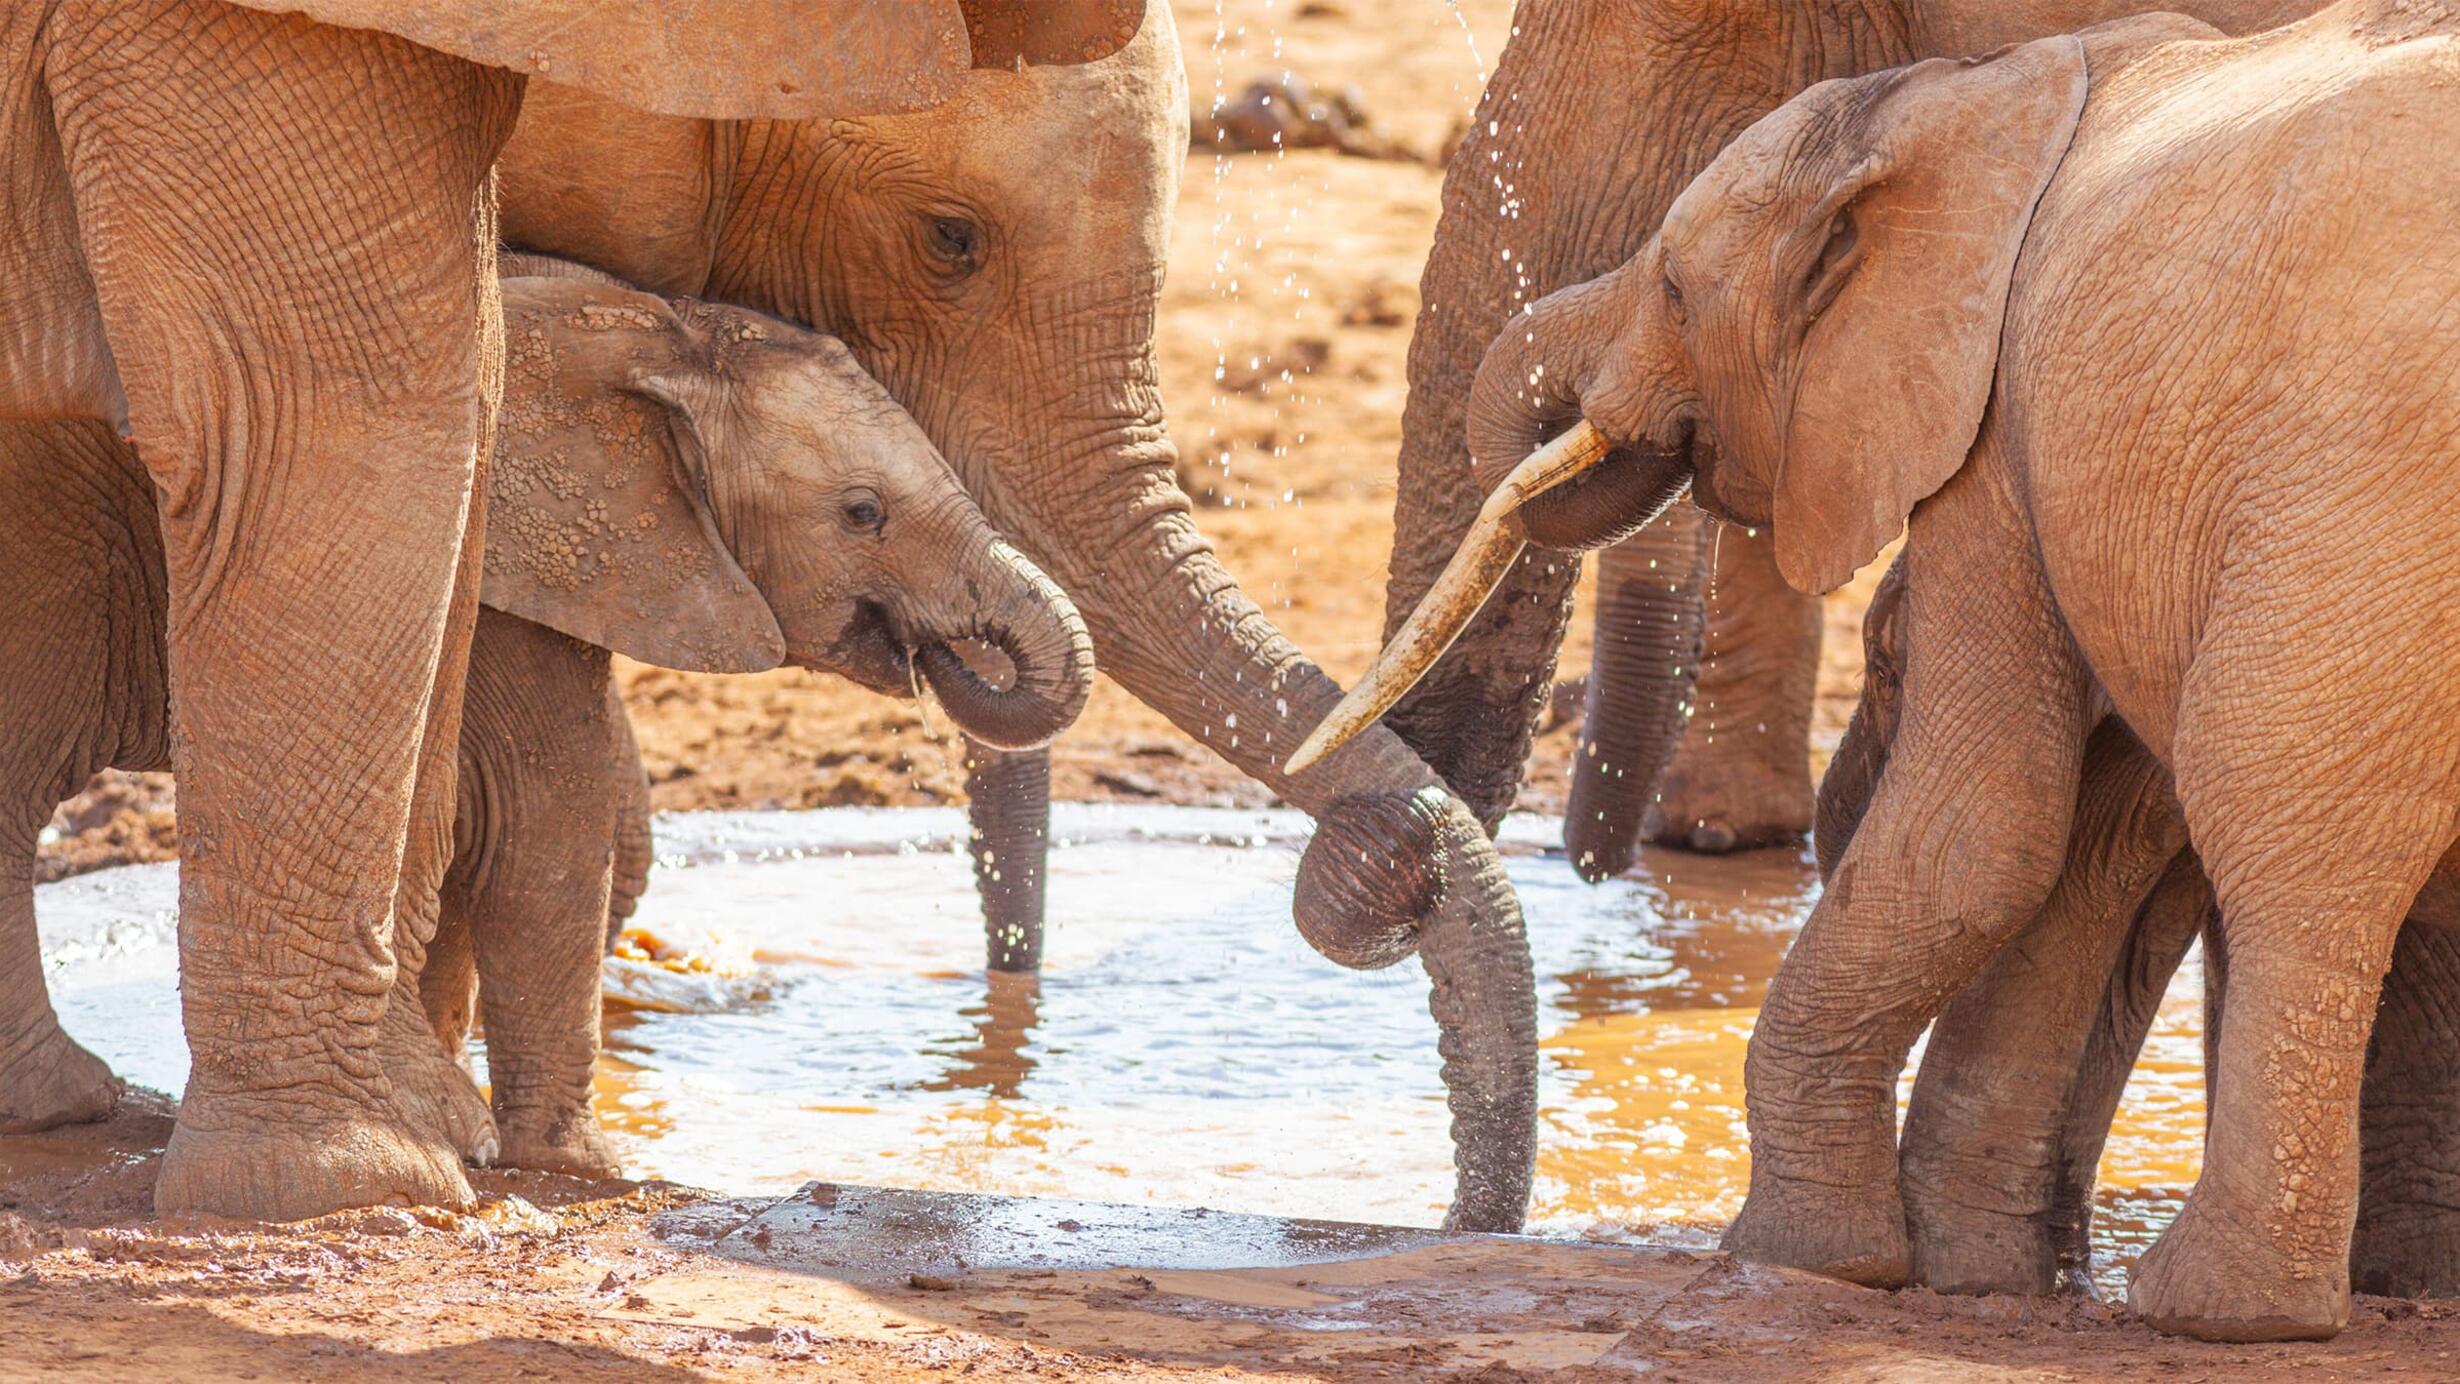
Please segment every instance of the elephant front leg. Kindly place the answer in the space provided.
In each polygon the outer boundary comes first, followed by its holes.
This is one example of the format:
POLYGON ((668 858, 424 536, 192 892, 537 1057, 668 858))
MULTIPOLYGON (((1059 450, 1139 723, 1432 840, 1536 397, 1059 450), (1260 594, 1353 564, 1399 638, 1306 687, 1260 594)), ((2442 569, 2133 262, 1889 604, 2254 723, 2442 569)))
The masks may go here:
POLYGON ((984 920, 988 969, 995 971, 1035 971, 1041 967, 1049 844, 1050 790, 1048 750, 1002 751, 968 741, 966 763, 971 833, 969 847, 984 920))
POLYGON ((1717 524, 1708 537, 1710 565, 1700 657, 1691 693, 1691 712, 1672 760, 1659 780, 1644 828, 1650 841, 1712 853, 1800 840, 1811 827, 1814 803, 1807 747, 1825 621, 1821 600, 1792 590, 1777 571, 1770 539, 1735 525, 1717 524))
MULTIPOLYGON (((2408 1298, 2460 1297, 2460 917, 2447 907, 2430 913, 2421 906, 2398 936, 2370 1043, 2360 1108, 2361 1167, 2358 1212, 2351 1256, 2352 1285, 2360 1292, 2408 1298)), ((2449 893, 2448 886, 2430 886, 2428 893, 2449 893)))
POLYGON ((2035 571, 2004 558, 2013 523, 1991 512, 1988 484, 1971 465, 1915 516, 1906 601, 1912 630, 1902 720, 1878 794, 1771 987, 1746 1055, 1746 1086, 1752 1162, 1749 1195, 1725 1242, 1737 1255, 1885 1287, 1905 1281, 1910 1256, 1894 1141, 1894 1085, 1914 1038, 1981 966, 2040 909, 2063 865, 2082 749, 2086 680, 2035 571))
POLYGON ((453 624, 464 524, 498 370, 488 169, 517 109, 518 81, 383 36, 193 0, 57 6, 45 73, 103 318, 126 387, 131 431, 160 493, 168 575, 172 713, 182 813, 180 964, 192 1076, 156 1187, 158 1208, 284 1219, 386 1201, 459 1204, 471 1195, 450 1143, 401 1119, 380 1038, 395 982, 395 919, 408 851, 415 891, 450 785, 422 781, 423 746, 460 683, 453 624))
POLYGON ((16 833, 0 857, 0 1134, 32 1133, 62 1125, 103 1119, 115 1108, 122 1087, 104 1062, 75 1042, 62 1027, 49 1000, 37 932, 33 882, 35 825, 16 833))
POLYGON ((1931 1036, 1903 1131, 1900 1164, 1916 1280, 1943 1292, 2049 1293, 2059 1280, 2059 1153, 2071 1092, 2123 948, 2147 898, 2185 842, 2184 824, 2170 798, 2166 775, 2123 727, 2106 721, 2087 742, 2085 774, 2061 874, 2041 912, 1945 1010, 1931 1036))

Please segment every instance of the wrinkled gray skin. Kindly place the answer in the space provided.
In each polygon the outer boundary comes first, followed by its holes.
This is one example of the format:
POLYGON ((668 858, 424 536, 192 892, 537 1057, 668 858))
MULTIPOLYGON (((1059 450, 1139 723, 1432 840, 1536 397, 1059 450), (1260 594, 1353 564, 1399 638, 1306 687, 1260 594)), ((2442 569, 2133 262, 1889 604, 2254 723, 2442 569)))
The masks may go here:
MULTIPOLYGON (((2268 27, 2318 8, 2314 0, 1553 0, 1525 5, 1446 177, 1442 216, 1421 285, 1425 305, 1412 341, 1398 480, 1385 635, 1398 630, 1466 532, 1482 498, 1463 438, 1467 399, 1480 359, 1512 313, 1557 289, 1592 278, 1627 260, 1657 228, 1673 198, 1740 130, 1812 83, 1933 56, 1972 53, 2134 12, 2178 10, 2236 34, 2268 27)), ((1777 581, 1766 539, 1725 532, 1717 597, 1705 614, 1665 604, 1642 582, 1626 596, 1628 569, 1681 544, 1658 524, 1631 541, 1645 552, 1602 557, 1601 595, 1641 631, 1599 629, 1601 649, 1644 642, 1645 657, 1604 663, 1573 787, 1583 795, 1570 854, 1593 879, 1627 864, 1635 835, 1712 850, 1786 838, 1809 825, 1804 740, 1818 651, 1816 602, 1777 581), (1711 660, 1694 675, 1684 634, 1705 624, 1709 645, 1757 644, 1752 660, 1711 660), (1687 724, 1657 709, 1687 703, 1702 708, 1687 724), (1708 744, 1708 716, 1727 730, 1708 744)), ((1491 829, 1517 795, 1568 617, 1578 561, 1534 548, 1443 660, 1387 719, 1491 829)))
MULTIPOLYGON (((1932 1032, 1899 1148, 1917 1280, 1945 1292, 2090 1292, 2090 1218, 2099 1158, 2126 1082, 2175 969, 2199 934, 2207 945, 2207 1053, 2217 1051, 2227 961, 2209 886, 2192 851, 2166 774, 2114 719, 2090 740, 2063 872, 2042 910, 1945 1011, 1932 1032)), ((2428 883, 2397 941, 2370 1043, 2360 1115, 2362 1178, 2350 1273, 2357 1291, 2421 1299, 2460 1295, 2460 1159, 2460 890, 2446 874, 2428 883)), ((1866 617, 1864 693, 1818 796, 1818 853, 1824 877, 1835 869, 1876 789, 1903 696, 1903 562, 1883 580, 1866 617)))
MULTIPOLYGON (((944 451, 992 522, 1072 595, 1090 626, 1103 672, 1319 822, 1299 872, 1296 923, 1318 950, 1349 966, 1388 965, 1415 950, 1427 968, 1452 1112, 1458 1180, 1451 1222, 1478 1229, 1515 1229, 1525 1210, 1535 1143, 1535 993, 1518 905, 1479 823, 1395 735, 1378 729, 1302 776, 1284 776, 1281 760, 1338 699, 1338 689, 1281 634, 1213 555, 1173 478, 1175 453, 1161 409, 1153 336, 1168 224, 1188 143, 1184 67, 1166 6, 1152 6, 1140 36, 1117 55, 1079 67, 1040 66, 1031 47, 972 74, 951 102, 922 114, 815 123, 654 119, 554 86, 534 82, 499 170, 508 242, 588 262, 650 287, 742 304, 837 334, 944 451)), ((1021 828, 1038 869, 1038 823, 1021 828)))

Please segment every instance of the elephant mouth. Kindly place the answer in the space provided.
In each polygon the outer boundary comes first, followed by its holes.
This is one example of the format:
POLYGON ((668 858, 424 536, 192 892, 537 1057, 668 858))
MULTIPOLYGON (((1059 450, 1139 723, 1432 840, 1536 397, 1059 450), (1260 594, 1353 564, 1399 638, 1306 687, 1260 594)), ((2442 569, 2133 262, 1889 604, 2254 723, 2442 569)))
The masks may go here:
POLYGON ((853 614, 821 661, 822 665, 873 692, 906 699, 914 695, 915 677, 908 641, 899 634, 894 618, 883 605, 867 599, 856 602, 853 614))

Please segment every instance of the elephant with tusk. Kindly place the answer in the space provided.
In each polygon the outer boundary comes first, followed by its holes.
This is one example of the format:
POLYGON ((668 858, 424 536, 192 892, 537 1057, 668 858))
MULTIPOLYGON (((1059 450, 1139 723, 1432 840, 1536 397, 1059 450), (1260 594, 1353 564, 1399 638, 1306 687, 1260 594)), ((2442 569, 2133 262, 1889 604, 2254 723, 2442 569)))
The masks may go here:
MULTIPOLYGON (((1492 345, 1469 403, 1470 449, 1498 483, 1530 494, 1475 528, 1477 551, 1614 542, 1689 484, 1710 513, 1770 529, 1779 571, 1804 593, 1833 590, 1904 531, 1909 645, 1901 723, 1878 792, 1766 998, 1747 1061, 1752 1189, 1725 1242, 1737 1254, 1881 1286, 1905 1282, 1911 1259, 1893 1119, 1893 1081, 1920 1030, 2037 914, 2059 877, 2092 726, 2115 713, 2169 774, 2222 915, 2229 975, 2208 1154, 2195 1194, 2137 1269, 2130 1300, 2155 1327, 2221 1340, 2325 1338, 2348 1320, 2350 1238, 2360 1199, 2359 1099, 2376 1005, 2402 923, 2460 831, 2460 681, 2445 675, 2460 638, 2460 516, 2440 500, 2460 411, 2447 361, 2460 325, 2460 274, 2447 250, 2460 110, 2442 96, 2460 49, 2460 12, 2446 4, 2345 0, 2294 24, 2233 40, 2184 16, 2144 16, 1961 61, 1937 60, 1817 85, 1745 131, 1674 202, 1660 231, 1618 269, 1545 298, 1492 345)), ((1441 581, 1436 619, 1395 657, 1404 676, 1449 640, 1485 591, 1441 581)), ((1367 680, 1378 699, 1404 679, 1380 670, 1367 680)))

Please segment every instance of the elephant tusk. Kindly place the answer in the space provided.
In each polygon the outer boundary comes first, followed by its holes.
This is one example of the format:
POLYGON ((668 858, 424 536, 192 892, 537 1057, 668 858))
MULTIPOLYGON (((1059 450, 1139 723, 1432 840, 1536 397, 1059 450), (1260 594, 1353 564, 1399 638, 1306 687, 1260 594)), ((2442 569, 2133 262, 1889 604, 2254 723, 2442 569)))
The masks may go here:
POLYGON ((1489 495, 1472 527, 1440 576, 1364 677, 1304 739, 1282 767, 1286 775, 1298 774, 1363 730, 1401 699, 1449 649, 1526 548, 1526 534, 1515 512, 1529 501, 1593 468, 1607 456, 1613 445, 1585 419, 1529 456, 1489 495))

